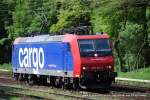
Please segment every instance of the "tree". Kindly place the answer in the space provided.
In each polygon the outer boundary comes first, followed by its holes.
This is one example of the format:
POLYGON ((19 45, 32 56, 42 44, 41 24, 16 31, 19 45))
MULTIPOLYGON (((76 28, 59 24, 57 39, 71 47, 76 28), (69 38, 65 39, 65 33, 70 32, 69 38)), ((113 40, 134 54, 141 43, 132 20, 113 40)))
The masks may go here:
POLYGON ((94 1, 95 7, 92 15, 92 19, 91 21, 94 27, 94 30, 97 31, 105 31, 109 33, 112 37, 114 42, 114 46, 116 50, 120 62, 121 70, 126 65, 126 61, 127 61, 129 57, 125 57, 127 56, 127 52, 133 54, 132 61, 134 61, 130 63, 137 63, 138 61, 138 64, 132 64, 136 66, 138 66, 140 63, 140 66, 147 64, 146 66, 149 66, 148 61, 149 57, 147 53, 149 52, 149 45, 148 34, 147 29, 148 29, 147 25, 148 21, 147 11, 149 2, 148 1, 148 0, 110 0, 112 1, 106 0, 102 0, 98 2, 98 0, 94 0, 99 3, 96 3, 96 5, 94 1), (136 43, 136 45, 134 44, 130 45, 131 42, 136 43), (130 37, 132 37, 131 39, 130 41, 130 37), (144 42, 144 46, 143 44, 144 42))
POLYGON ((12 22, 12 11, 13 11, 15 6, 13 5, 15 5, 15 1, 11 0, 1 0, 0 3, 0 49, 1 47, 0 52, 0 64, 5 62, 9 62, 11 59, 11 38, 9 38, 8 29, 7 31, 7 26, 9 26, 12 22))
POLYGON ((59 14, 57 18, 58 19, 57 23, 52 25, 50 28, 50 32, 60 32, 62 29, 75 26, 80 26, 81 24, 83 25, 87 24, 85 25, 90 25, 89 20, 90 20, 89 17, 89 13, 88 8, 87 6, 82 4, 80 1, 81 0, 61 0, 60 2, 60 6, 61 5, 59 10, 59 14))
POLYGON ((93 13, 92 17, 94 18, 92 20, 94 28, 97 32, 97 30, 102 31, 108 32, 113 38, 114 44, 114 46, 116 50, 120 63, 121 69, 123 69, 124 65, 124 63, 121 52, 120 48, 120 44, 121 40, 120 37, 120 33, 123 29, 124 30, 126 24, 123 23, 126 23, 126 17, 125 13, 126 7, 126 2, 127 4, 126 0, 119 0, 121 1, 115 0, 110 1, 108 0, 104 0, 100 1, 98 5, 99 5, 93 13))

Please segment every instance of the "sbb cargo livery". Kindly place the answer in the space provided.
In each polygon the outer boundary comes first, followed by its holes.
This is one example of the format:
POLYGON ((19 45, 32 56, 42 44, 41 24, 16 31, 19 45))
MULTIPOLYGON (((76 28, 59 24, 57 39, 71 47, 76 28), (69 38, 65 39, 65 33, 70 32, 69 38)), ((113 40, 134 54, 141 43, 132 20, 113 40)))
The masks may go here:
POLYGON ((12 58, 13 73, 15 78, 19 80, 26 81, 30 83, 49 83, 53 85, 60 86, 73 86, 74 88, 83 87, 90 88, 109 87, 114 80, 116 76, 116 74, 114 71, 114 58, 112 52, 112 48, 110 39, 108 35, 107 34, 97 35, 75 35, 68 34, 64 35, 57 35, 53 36, 47 35, 42 35, 31 37, 20 37, 16 39, 15 40, 13 45, 12 58))

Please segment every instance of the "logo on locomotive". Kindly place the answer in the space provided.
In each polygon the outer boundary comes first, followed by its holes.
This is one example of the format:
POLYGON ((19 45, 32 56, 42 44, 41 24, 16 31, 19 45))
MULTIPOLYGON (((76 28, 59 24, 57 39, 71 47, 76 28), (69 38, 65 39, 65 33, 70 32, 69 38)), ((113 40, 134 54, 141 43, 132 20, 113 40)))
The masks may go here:
POLYGON ((39 67, 41 70, 44 66, 44 52, 43 48, 39 47, 41 48, 20 48, 19 51, 19 63, 20 67, 26 67, 24 68, 31 67, 35 67, 36 69, 34 71, 35 73, 38 72, 39 67))

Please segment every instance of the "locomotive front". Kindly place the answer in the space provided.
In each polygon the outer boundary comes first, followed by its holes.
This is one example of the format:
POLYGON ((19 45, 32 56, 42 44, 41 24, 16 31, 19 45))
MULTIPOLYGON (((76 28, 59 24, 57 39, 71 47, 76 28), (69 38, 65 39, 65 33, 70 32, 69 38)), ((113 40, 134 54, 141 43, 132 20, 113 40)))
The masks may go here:
POLYGON ((112 51, 112 44, 110 38, 107 34, 103 34, 105 35, 87 36, 79 36, 77 42, 78 40, 79 52, 80 50, 81 67, 80 84, 87 87, 94 88, 103 87, 105 88, 111 86, 112 81, 114 81, 117 74, 118 73, 114 72, 114 59, 112 51))

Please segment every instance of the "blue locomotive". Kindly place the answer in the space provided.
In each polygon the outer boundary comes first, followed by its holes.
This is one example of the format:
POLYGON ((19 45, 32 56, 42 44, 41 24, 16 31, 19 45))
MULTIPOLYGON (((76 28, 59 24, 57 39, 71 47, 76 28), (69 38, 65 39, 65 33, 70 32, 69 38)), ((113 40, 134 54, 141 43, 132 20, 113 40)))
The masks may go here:
POLYGON ((116 72, 114 72, 114 60, 110 38, 107 34, 97 35, 77 35, 68 34, 64 35, 56 35, 52 36, 48 35, 41 35, 30 37, 22 37, 16 38, 13 44, 12 55, 12 60, 13 74, 16 80, 22 80, 26 81, 30 83, 49 83, 58 86, 73 86, 74 88, 83 87, 92 88, 105 87, 109 87, 114 80, 116 76, 116 72))

